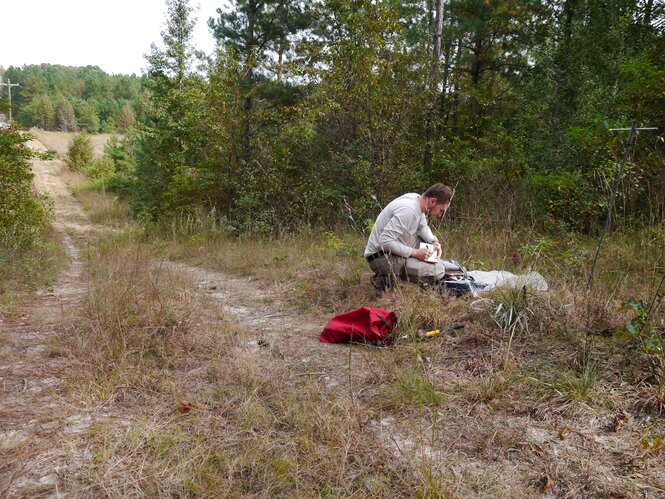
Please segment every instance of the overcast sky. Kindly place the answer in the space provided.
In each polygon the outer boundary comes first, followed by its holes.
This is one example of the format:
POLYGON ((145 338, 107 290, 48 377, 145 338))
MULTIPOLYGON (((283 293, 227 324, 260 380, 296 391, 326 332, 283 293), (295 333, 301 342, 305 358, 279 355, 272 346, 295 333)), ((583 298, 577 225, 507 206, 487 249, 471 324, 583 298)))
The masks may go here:
MULTIPOLYGON (((46 63, 73 66, 96 65, 109 74, 140 74, 146 63, 143 55, 149 53, 151 42, 161 46, 161 33, 165 26, 166 6, 164 0, 2 0, 0 10, 0 66, 4 67, 46 63)), ((207 19, 215 16, 216 8, 226 5, 224 0, 190 0, 190 6, 201 8, 193 13, 197 20, 193 43, 199 49, 211 54, 214 47, 214 40, 207 27, 207 19)))

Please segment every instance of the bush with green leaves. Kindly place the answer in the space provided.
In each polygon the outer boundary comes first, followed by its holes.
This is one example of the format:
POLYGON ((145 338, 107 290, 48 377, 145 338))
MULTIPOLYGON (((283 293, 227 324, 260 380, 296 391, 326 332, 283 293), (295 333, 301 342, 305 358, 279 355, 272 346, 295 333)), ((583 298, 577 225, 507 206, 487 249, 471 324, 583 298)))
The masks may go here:
POLYGON ((104 155, 100 158, 95 159, 85 167, 84 171, 91 179, 100 180, 105 180, 113 174, 115 173, 114 163, 111 157, 107 155, 104 155))
POLYGON ((104 155, 110 157, 114 164, 114 169, 117 173, 126 174, 133 173, 136 167, 136 163, 134 155, 134 143, 137 138, 136 133, 130 131, 126 134, 122 136, 112 135, 104 149, 104 155))
POLYGON ((67 165, 73 170, 78 171, 84 171, 88 168, 90 168, 93 162, 93 149, 91 141, 87 133, 83 132, 74 137, 68 148, 66 160, 67 165))
POLYGON ((627 321, 625 330, 618 331, 616 336, 628 340, 628 351, 634 356, 636 361, 643 360, 656 384, 655 399, 657 407, 661 410, 665 409, 665 319, 658 313, 662 299, 661 289, 665 280, 665 275, 661 280, 655 295, 650 304, 646 305, 643 299, 632 297, 622 305, 621 311, 630 311, 635 315, 627 321))
POLYGON ((9 129, 0 129, 0 200, 0 246, 7 248, 18 248, 33 244, 37 239, 40 232, 47 223, 48 219, 48 212, 42 200, 33 192, 32 185, 33 174, 28 160, 37 154, 27 147, 25 143, 32 138, 13 129, 9 129))

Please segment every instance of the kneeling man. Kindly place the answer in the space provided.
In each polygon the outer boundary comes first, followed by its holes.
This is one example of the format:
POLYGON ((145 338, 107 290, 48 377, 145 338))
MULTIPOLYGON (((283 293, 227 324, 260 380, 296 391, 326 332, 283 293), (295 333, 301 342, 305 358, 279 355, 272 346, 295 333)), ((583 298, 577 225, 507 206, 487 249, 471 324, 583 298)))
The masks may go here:
POLYGON ((377 218, 369 238, 364 255, 371 269, 375 274, 373 281, 376 286, 383 289, 394 284, 397 278, 415 282, 433 284, 443 278, 445 273, 444 264, 439 260, 441 256, 441 245, 428 226, 428 217, 442 218, 449 207, 453 193, 449 186, 438 183, 428 188, 422 195, 414 193, 405 194, 389 203, 381 212, 377 218), (437 262, 431 263, 426 261, 430 256, 430 250, 418 247, 421 242, 433 244, 437 262))

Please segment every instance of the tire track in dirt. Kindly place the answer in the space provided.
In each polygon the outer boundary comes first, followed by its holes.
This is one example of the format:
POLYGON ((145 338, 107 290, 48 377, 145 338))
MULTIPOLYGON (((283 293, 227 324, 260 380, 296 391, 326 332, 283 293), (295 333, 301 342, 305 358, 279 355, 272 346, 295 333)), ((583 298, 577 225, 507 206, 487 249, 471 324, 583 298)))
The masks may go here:
POLYGON ((327 392, 341 385, 348 391, 348 370, 349 362, 360 371, 365 363, 365 351, 355 351, 350 345, 328 344, 319 342, 319 335, 329 318, 318 319, 304 315, 292 306, 284 303, 274 291, 263 289, 257 281, 249 277, 234 276, 215 270, 193 266, 180 262, 164 261, 166 267, 185 274, 196 284, 200 292, 214 300, 244 328, 250 331, 250 336, 243 348, 250 354, 259 354, 263 352, 280 357, 286 362, 297 364, 306 371, 311 372, 327 392))
MULTIPOLYGON (((66 400, 64 383, 71 360, 56 347, 58 332, 66 321, 70 311, 86 292, 82 277, 83 265, 79 249, 90 243, 93 231, 82 209, 70 194, 62 177, 64 163, 59 160, 33 160, 34 186, 39 193, 50 197, 53 203, 53 226, 59 234, 70 262, 57 278, 52 289, 39 291, 20 306, 16 314, 2 322, 0 380, 0 496, 14 497, 33 496, 56 491, 60 478, 73 470, 78 465, 71 460, 71 450, 61 444, 89 426, 91 418, 79 407, 73 407, 66 400)), ((45 150, 43 145, 33 140, 27 145, 38 150, 45 150)))

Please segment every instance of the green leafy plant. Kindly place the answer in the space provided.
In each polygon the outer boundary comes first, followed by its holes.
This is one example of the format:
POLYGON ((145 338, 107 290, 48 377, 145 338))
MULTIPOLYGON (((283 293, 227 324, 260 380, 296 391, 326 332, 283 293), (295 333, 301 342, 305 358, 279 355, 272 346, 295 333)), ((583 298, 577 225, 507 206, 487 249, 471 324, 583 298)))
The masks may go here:
POLYGON ((94 160, 87 165, 84 171, 90 178, 95 179, 104 180, 111 176, 114 172, 114 164, 112 159, 109 155, 105 155, 100 158, 94 160))
POLYGON ((32 187, 33 176, 29 159, 38 156, 26 144, 30 139, 29 135, 24 135, 13 129, 9 129, 0 131, 0 181, 0 236, 0 247, 19 249, 30 245, 38 240, 39 233, 46 225, 48 221, 48 212, 42 199, 34 194, 32 187))
POLYGON ((627 339, 629 343, 629 348, 633 355, 646 361, 650 373, 656 380, 656 399, 657 405, 661 410, 665 405, 665 319, 656 317, 655 311, 657 310, 656 303, 663 296, 659 293, 665 278, 664 276, 651 303, 648 308, 643 299, 632 297, 626 302, 622 304, 621 311, 632 311, 634 315, 626 323, 626 329, 617 332, 617 336, 627 339))
POLYGON ((647 308, 643 300, 632 297, 622 305, 620 311, 633 311, 635 315, 627 321, 625 330, 621 330, 617 334, 621 337, 630 339, 634 348, 642 350, 645 354, 662 354, 664 345, 661 327, 650 327, 650 312, 647 308))
POLYGON ((510 288, 500 289, 493 299, 494 307, 492 317, 495 323, 508 338, 505 348, 504 366, 508 366, 511 346, 516 335, 521 332, 528 332, 529 326, 529 317, 532 313, 527 300, 527 288, 524 286, 518 289, 510 288))
POLYGON ((66 160, 67 165, 73 170, 80 171, 84 171, 91 167, 94 159, 92 143, 87 133, 83 132, 73 138, 68 148, 66 160))

